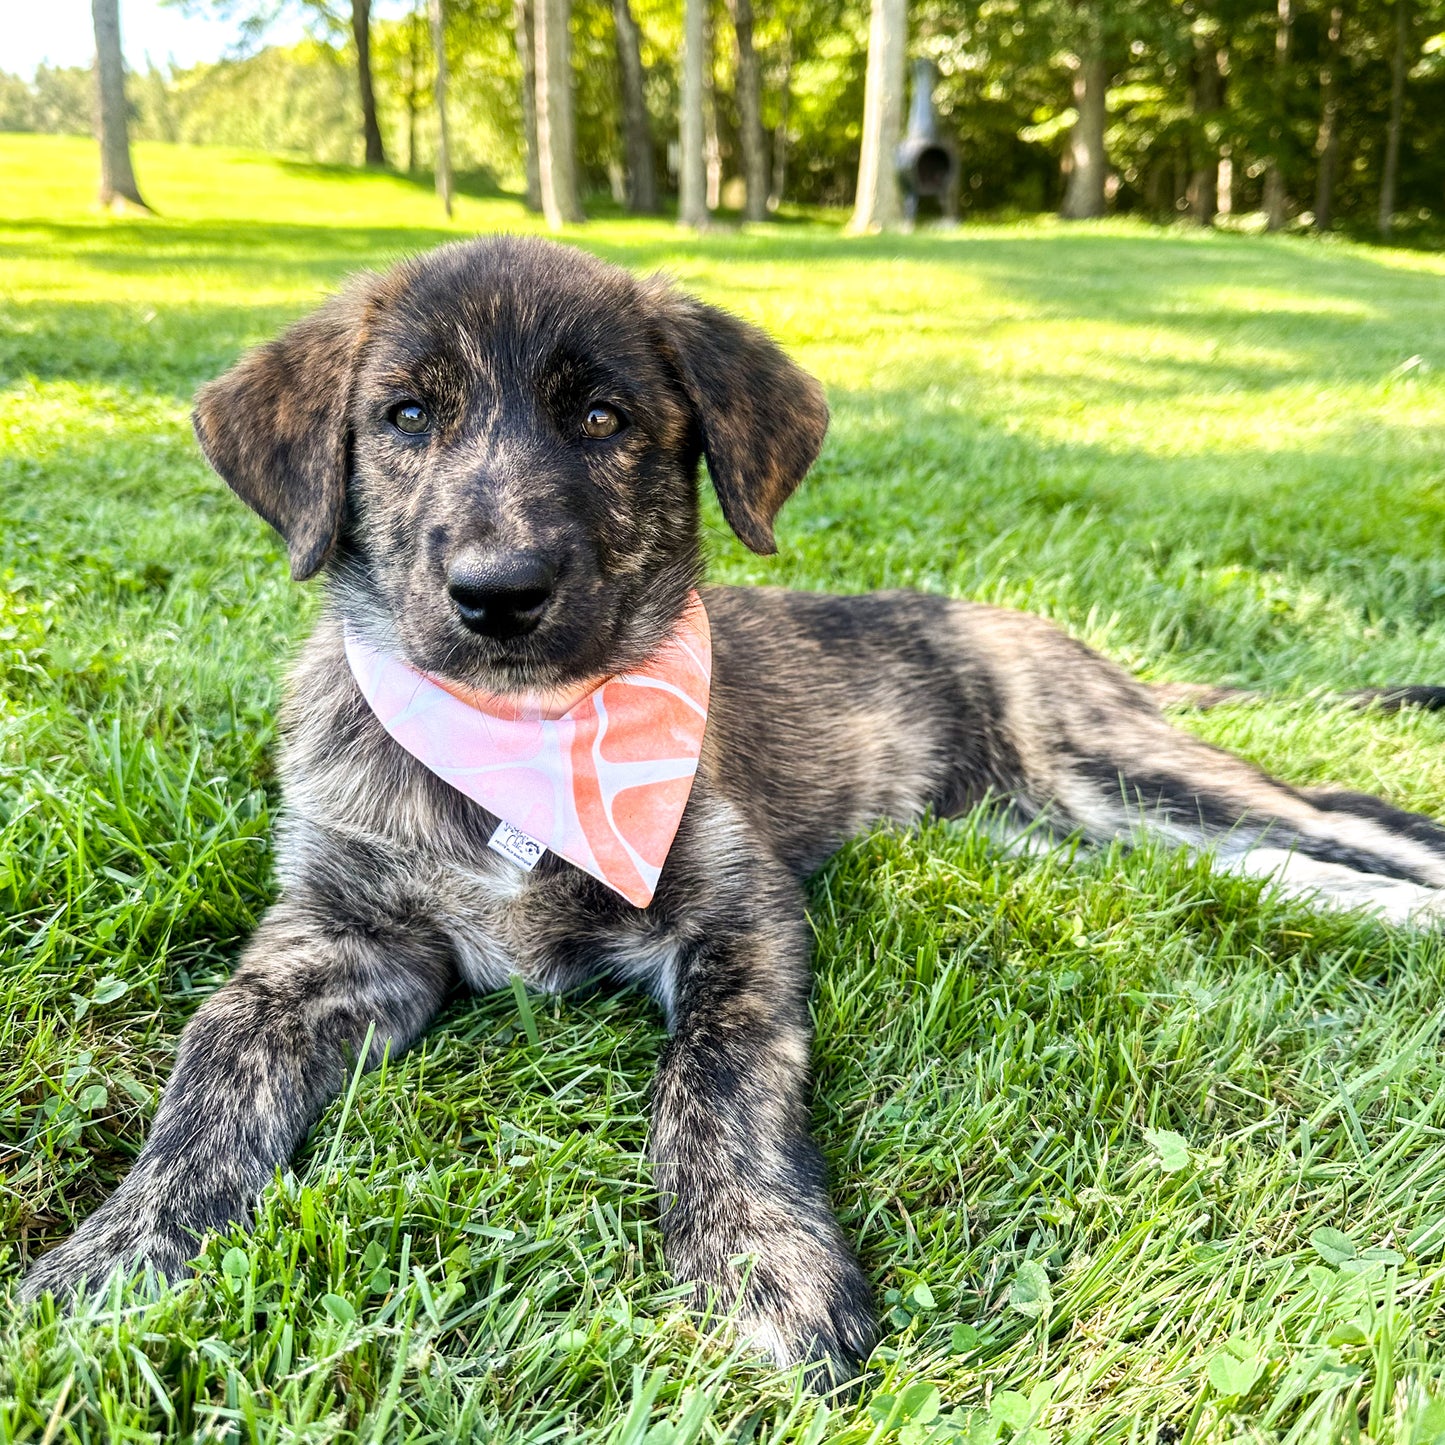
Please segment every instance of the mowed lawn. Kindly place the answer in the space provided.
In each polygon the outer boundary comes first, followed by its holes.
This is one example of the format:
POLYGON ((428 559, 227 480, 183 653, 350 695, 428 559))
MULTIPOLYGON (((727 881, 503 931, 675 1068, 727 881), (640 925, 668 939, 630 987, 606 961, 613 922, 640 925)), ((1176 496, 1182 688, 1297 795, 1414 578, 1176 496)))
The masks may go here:
MULTIPOLYGON (((793 1441, 1133 1442, 1445 1439, 1445 945, 1431 936, 1309 910, 1167 850, 1016 857, 966 820, 859 839, 815 880, 817 1129, 832 1166, 836 1204, 876 1284, 886 1333, 860 1394, 824 1407, 698 1325, 664 1272, 644 1150, 647 1088, 662 1029, 638 995, 457 999, 421 1046, 355 1085, 262 1199, 256 1228, 207 1245, 197 1279, 159 1297, 120 1289, 71 1317, 0 1310, 0 1441, 793 1441)), ((707 513, 714 578, 844 590, 904 585, 1036 610, 1151 678, 1226 681, 1270 689, 1272 701, 1182 720, 1302 784, 1334 778, 1445 816, 1445 720, 1344 711, 1327 694, 1372 683, 1445 682, 1445 258, 1322 243, 1033 222, 859 242, 816 220, 690 239, 666 224, 610 219, 569 238, 623 265, 656 270, 772 329, 827 384, 835 423, 817 470, 783 515, 778 558, 752 558, 707 513)), ((0 135, 0 1289, 100 1201, 139 1148, 185 1020, 225 973, 269 898, 275 709, 284 669, 318 601, 289 582, 277 540, 206 471, 186 420, 193 388, 314 303, 348 273, 464 234, 533 225, 514 201, 465 197, 450 228, 424 186, 243 154, 140 146, 136 165, 159 218, 119 222, 92 214, 89 142, 0 135)))

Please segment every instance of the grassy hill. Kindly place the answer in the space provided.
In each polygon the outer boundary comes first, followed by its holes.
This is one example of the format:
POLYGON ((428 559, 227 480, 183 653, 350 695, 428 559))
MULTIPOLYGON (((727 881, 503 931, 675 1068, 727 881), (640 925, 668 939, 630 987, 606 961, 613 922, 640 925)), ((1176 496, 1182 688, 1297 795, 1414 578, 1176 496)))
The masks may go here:
MULTIPOLYGON (((1441 1308, 1445 1282, 1445 950, 1436 938, 1309 910, 1169 852, 1016 858, 968 821, 860 839, 815 881, 818 1133, 832 1163, 835 1199, 890 1315, 863 1395, 825 1410, 697 1328, 663 1273, 644 1156, 646 1088, 662 1032, 647 1003, 631 994, 458 1002, 420 1048, 359 1082, 263 1200, 256 1230, 208 1245, 200 1279, 158 1299, 120 1293, 78 1315, 0 1323, 0 1440, 817 1441, 1432 1441, 1445 1436, 1441 1308)), ((769 327, 826 384, 836 419, 820 465, 782 517, 777 559, 748 556, 708 511, 713 576, 813 588, 921 587, 1039 611, 1147 676, 1265 686, 1276 700, 1185 721, 1300 784, 1334 778, 1445 816, 1445 720, 1342 712, 1320 694, 1369 683, 1445 680, 1445 259, 1338 244, 1035 222, 852 241, 824 218, 693 238, 666 224, 608 218, 566 237, 616 262, 654 270, 769 327)), ((282 673, 316 603, 288 581, 278 542, 203 466, 186 422, 192 390, 361 267, 481 230, 537 225, 509 198, 464 197, 450 227, 424 185, 241 153, 140 146, 136 166, 157 218, 116 222, 89 209, 95 160, 86 141, 0 135, 0 1283, 97 1204, 138 1148, 184 1021, 224 973, 270 895, 273 715, 282 673)))

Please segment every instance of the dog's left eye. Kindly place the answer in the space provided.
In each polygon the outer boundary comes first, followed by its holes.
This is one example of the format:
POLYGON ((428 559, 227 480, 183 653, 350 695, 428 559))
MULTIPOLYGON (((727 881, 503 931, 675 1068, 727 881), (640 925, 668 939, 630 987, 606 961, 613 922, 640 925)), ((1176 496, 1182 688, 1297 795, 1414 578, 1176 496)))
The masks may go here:
POLYGON ((393 426, 407 435, 418 435, 426 433, 430 428, 431 420, 426 410, 420 403, 409 401, 393 407, 388 415, 393 426))
POLYGON ((625 420, 615 408, 597 403, 588 409, 583 420, 582 428, 585 435, 590 438, 601 439, 613 436, 621 430, 625 420))

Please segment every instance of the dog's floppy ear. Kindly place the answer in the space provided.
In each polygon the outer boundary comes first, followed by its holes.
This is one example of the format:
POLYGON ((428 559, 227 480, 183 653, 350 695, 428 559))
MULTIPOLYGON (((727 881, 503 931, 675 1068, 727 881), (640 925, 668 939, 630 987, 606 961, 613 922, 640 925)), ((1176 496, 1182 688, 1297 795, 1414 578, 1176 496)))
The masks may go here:
POLYGON ((698 421, 704 453, 726 519, 739 538, 757 554, 776 552, 772 523, 779 509, 806 475, 820 451, 828 423, 828 410, 820 383, 792 362, 767 334, 729 314, 671 290, 659 278, 649 287, 666 351, 674 363, 698 421))
POLYGON ((248 353, 230 371, 200 390, 191 419, 206 459, 236 494, 280 533, 286 544, 293 578, 304 581, 321 567, 335 544, 343 519, 349 456, 349 406, 354 370, 365 335, 374 283, 367 277, 333 298, 271 342, 248 353))

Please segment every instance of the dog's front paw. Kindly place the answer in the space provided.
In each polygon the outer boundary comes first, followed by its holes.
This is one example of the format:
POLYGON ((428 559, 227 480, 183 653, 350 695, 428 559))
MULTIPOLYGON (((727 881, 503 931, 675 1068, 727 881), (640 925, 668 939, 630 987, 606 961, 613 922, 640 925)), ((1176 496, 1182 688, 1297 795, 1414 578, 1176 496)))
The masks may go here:
POLYGON ((869 1356, 878 1334, 869 1284, 833 1218, 816 1219, 773 1218, 765 1226, 739 1229, 732 1237, 743 1242, 740 1253, 723 1252, 716 1237, 705 1241, 669 1240, 668 1257, 676 1274, 697 1284, 698 1305, 726 1309, 737 1333, 783 1368, 804 1364, 809 1385, 823 1392, 852 1379, 869 1356))
POLYGON ((99 1291, 116 1271, 130 1272, 148 1265, 161 1277, 173 1281, 185 1275, 187 1263, 198 1253, 199 1242, 191 1231, 112 1208, 114 1199, 69 1238, 40 1258, 21 1279, 18 1299, 28 1303, 49 1292, 59 1300, 71 1300, 83 1285, 92 1293, 99 1291))
POLYGON ((804 1365, 810 1387, 822 1393, 854 1379, 869 1356, 878 1336, 869 1284, 851 1255, 821 1251, 815 1247, 799 1250, 771 1251, 743 1266, 745 1285, 733 1319, 740 1334, 780 1366, 804 1365))

